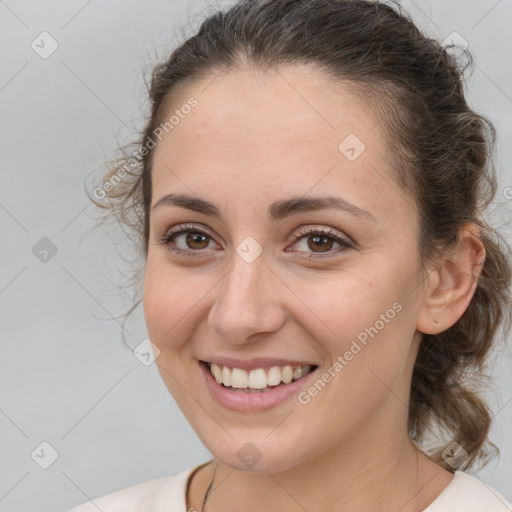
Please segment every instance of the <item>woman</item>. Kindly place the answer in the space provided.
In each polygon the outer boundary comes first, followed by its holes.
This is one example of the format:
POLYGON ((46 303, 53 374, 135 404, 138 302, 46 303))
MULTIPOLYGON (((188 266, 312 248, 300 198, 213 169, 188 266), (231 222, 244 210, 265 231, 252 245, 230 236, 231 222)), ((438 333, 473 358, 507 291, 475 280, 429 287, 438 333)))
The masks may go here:
POLYGON ((93 195, 96 203, 140 235, 145 261, 143 292, 145 319, 161 377, 193 428, 213 456, 212 460, 174 475, 135 485, 75 508, 73 512, 101 511, 300 511, 503 511, 512 509, 503 496, 464 471, 489 458, 490 414, 476 387, 500 325, 508 326, 510 270, 499 235, 482 220, 483 208, 491 201, 496 186, 489 157, 494 134, 493 125, 468 107, 463 93, 462 70, 440 44, 424 36, 400 9, 365 0, 242 0, 227 12, 214 14, 153 73, 150 94, 153 109, 135 155, 122 157, 93 195))

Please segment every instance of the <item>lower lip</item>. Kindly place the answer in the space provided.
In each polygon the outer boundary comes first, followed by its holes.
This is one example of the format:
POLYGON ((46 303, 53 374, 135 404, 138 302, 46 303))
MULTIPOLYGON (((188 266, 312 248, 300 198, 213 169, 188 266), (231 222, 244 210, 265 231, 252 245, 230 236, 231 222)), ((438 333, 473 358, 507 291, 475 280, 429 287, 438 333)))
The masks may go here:
POLYGON ((205 362, 199 362, 206 384, 214 400, 222 406, 235 411, 245 411, 243 412, 268 410, 297 395, 300 391, 309 381, 312 375, 316 373, 317 368, 300 379, 289 384, 280 386, 268 391, 256 393, 233 391, 219 384, 212 375, 205 362))

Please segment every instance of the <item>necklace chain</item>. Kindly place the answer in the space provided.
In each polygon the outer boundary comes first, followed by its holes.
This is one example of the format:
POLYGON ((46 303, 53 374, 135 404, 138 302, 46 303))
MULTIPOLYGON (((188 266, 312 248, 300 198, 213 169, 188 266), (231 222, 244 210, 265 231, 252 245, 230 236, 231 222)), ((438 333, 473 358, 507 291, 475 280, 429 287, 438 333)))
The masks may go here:
POLYGON ((201 512, 204 512, 205 510, 205 505, 208 498, 212 489, 213 484, 215 477, 216 472, 217 470, 217 466, 218 464, 216 462, 214 472, 212 478, 212 479, 206 491, 201 508, 201 512))

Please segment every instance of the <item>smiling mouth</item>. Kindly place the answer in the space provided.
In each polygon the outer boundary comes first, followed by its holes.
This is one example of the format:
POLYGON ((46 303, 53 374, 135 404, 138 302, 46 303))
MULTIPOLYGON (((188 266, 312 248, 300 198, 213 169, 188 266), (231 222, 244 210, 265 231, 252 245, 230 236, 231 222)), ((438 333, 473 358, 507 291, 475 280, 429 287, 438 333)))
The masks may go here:
POLYGON ((266 368, 257 368, 249 371, 244 369, 230 367, 204 361, 200 362, 206 365, 216 382, 225 388, 235 392, 258 393, 270 391, 278 387, 282 387, 301 379, 316 369, 317 365, 296 365, 274 366, 266 368))

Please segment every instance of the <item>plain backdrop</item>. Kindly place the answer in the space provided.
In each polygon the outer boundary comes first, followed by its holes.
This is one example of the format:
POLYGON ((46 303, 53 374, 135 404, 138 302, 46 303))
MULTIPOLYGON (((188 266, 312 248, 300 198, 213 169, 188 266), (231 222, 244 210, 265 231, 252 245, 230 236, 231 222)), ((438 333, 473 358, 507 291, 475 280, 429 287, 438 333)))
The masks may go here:
MULTIPOLYGON (((58 512, 126 486, 184 470, 207 460, 210 456, 180 412, 162 382, 154 364, 145 367, 121 341, 120 315, 128 306, 119 295, 117 264, 112 239, 100 230, 89 234, 94 222, 94 210, 85 193, 87 177, 112 155, 118 141, 128 141, 132 129, 140 129, 146 109, 144 80, 159 57, 164 57, 181 38, 179 26, 188 26, 188 35, 205 15, 215 10, 206 1, 165 0, 79 0, 55 1, 0 0, 1 65, 0 70, 0 147, 1 169, 0 206, 0 307, 2 335, 0 365, 0 511, 58 512)), ((468 81, 468 103, 495 123, 498 134, 496 161, 500 182, 493 214, 505 237, 511 242, 512 202, 506 188, 512 186, 511 166, 512 70, 509 59, 511 54, 512 2, 505 0, 414 1, 402 2, 423 29, 440 40, 462 36, 474 58, 474 70, 468 81)), ((497 353, 493 388, 489 395, 495 416, 492 438, 502 450, 501 458, 475 474, 512 501, 512 362, 510 343, 497 353)), ((132 349, 147 336, 140 307, 126 327, 126 339, 132 349)))

